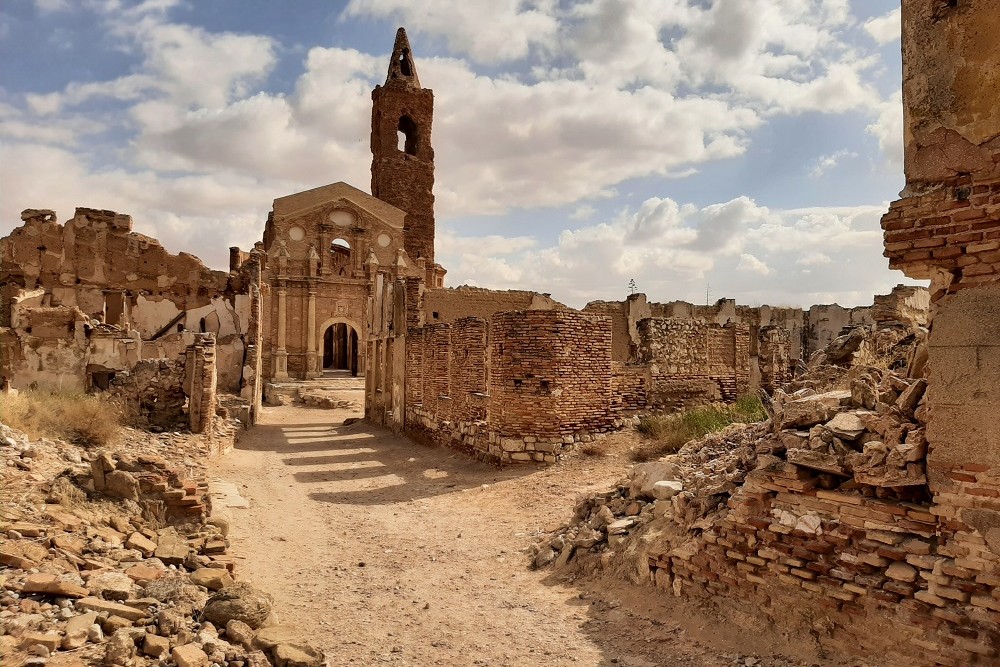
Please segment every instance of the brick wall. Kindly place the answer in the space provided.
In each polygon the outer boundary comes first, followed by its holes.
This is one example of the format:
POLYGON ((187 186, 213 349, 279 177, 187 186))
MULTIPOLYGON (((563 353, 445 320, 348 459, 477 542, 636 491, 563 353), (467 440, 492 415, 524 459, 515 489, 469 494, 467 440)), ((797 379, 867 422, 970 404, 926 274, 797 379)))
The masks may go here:
POLYGON ((189 422, 192 433, 203 433, 210 432, 214 425, 216 406, 216 387, 215 338, 210 334, 200 334, 195 343, 188 348, 186 356, 186 369, 189 392, 189 422))
MULTIPOLYGON (((452 447, 495 462, 532 461, 555 462, 563 450, 623 424, 612 407, 611 332, 609 319, 563 310, 533 310, 494 314, 489 320, 473 317, 408 330, 406 337, 406 389, 405 432, 419 439, 452 447)), ((620 374, 622 383, 629 383, 633 390, 632 405, 641 403, 634 390, 642 384, 642 377, 620 374)))
POLYGON ((904 270, 908 276, 915 278, 935 278, 930 299, 936 301, 946 294, 1000 279, 1000 178, 984 181, 962 176, 941 183, 939 188, 926 194, 906 198, 892 203, 888 212, 882 219, 885 241, 885 254, 891 268, 904 270))

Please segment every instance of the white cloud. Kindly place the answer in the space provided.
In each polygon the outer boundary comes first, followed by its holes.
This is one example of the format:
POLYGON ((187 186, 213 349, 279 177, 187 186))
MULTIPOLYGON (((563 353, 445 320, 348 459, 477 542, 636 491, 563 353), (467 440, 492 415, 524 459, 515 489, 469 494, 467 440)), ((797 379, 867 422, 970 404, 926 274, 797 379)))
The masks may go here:
POLYGON ((895 167, 902 168, 904 156, 902 92, 898 91, 882 104, 878 117, 873 123, 867 126, 866 131, 877 139, 879 146, 888 162, 895 167))
POLYGON ((810 177, 815 178, 819 178, 834 168, 844 160, 857 157, 857 153, 846 149, 842 149, 832 154, 820 156, 809 173, 810 177))
POLYGON ((69 0, 34 0, 34 4, 40 13, 51 13, 60 11, 64 11, 70 8, 69 0))
POLYGON ((524 237, 517 237, 526 250, 506 253, 507 244, 495 236, 484 242, 473 236, 461 236, 453 226, 446 226, 436 257, 449 268, 449 285, 467 283, 502 289, 531 289, 552 292, 554 297, 578 308, 591 299, 623 299, 628 281, 634 278, 652 300, 684 299, 701 302, 708 282, 716 295, 740 299, 743 303, 770 303, 776 305, 804 305, 837 301, 848 306, 870 302, 872 293, 888 291, 899 279, 884 269, 879 219, 885 207, 875 206, 772 210, 744 197, 703 207, 653 197, 635 211, 625 210, 611 220, 562 231, 552 244, 532 243, 524 237), (698 243, 723 227, 729 234, 721 250, 711 244, 698 243))
POLYGON ((740 255, 740 259, 736 267, 736 271, 741 271, 755 273, 762 275, 768 275, 770 270, 766 263, 765 263, 753 255, 748 253, 744 253, 740 255))
POLYGON ((351 0, 344 11, 344 17, 372 16, 385 19, 398 18, 415 33, 423 33, 444 37, 453 51, 464 53, 481 63, 498 63, 525 58, 532 48, 552 41, 558 31, 558 22, 554 14, 555 0, 491 0, 487 2, 471 0, 437 0, 433 2, 414 3, 410 0, 351 0))
POLYGON ((886 45, 901 38, 901 9, 897 7, 886 14, 882 16, 871 19, 864 24, 865 31, 877 42, 881 45, 886 45))
POLYGON ((821 252, 811 252, 794 261, 796 265, 804 266, 825 265, 831 264, 833 261, 829 256, 821 252))
POLYGON ((586 220, 591 218, 595 215, 596 209, 591 205, 585 204, 578 207, 569 215, 569 219, 577 221, 586 220))

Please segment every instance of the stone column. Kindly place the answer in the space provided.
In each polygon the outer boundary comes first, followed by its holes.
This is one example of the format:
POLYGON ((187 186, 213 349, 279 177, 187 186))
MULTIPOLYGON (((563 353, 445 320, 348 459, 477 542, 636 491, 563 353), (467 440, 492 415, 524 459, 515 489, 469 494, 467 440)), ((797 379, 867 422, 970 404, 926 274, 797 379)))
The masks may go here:
POLYGON ((280 284, 277 289, 277 348, 275 354, 275 367, 274 376, 276 380, 285 380, 289 379, 287 368, 286 333, 287 322, 286 303, 287 290, 284 284, 280 284))
POLYGON ((306 377, 311 378, 318 377, 317 364, 316 308, 316 293, 315 284, 311 283, 309 288, 308 293, 306 362, 307 366, 306 371, 306 377))

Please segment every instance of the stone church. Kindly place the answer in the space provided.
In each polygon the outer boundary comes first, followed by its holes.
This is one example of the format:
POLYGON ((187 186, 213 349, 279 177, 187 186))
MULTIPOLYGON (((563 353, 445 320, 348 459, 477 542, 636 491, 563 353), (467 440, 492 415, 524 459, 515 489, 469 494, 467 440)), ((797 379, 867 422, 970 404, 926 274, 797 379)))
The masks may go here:
MULTIPOLYGON (((421 87, 405 30, 398 29, 385 84, 372 90, 371 195, 346 183, 340 182, 275 199, 261 242, 255 248, 263 252, 262 367, 266 380, 313 379, 330 370, 346 370, 355 375, 364 374, 366 315, 370 286, 381 269, 398 275, 423 277, 429 287, 442 287, 445 270, 434 262, 434 152, 432 146, 433 91, 421 87)), ((236 270, 248 256, 234 248, 231 269, 236 270)))

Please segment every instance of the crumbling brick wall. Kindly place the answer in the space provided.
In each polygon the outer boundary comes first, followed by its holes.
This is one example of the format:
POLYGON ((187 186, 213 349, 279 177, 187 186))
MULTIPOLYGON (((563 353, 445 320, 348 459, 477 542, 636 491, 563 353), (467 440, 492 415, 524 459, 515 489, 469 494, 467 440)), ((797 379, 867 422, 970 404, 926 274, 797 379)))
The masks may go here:
POLYGON ((189 402, 188 414, 191 431, 195 433, 205 433, 211 431, 214 425, 217 404, 216 397, 216 345, 214 337, 209 333, 200 336, 194 344, 189 347, 186 356, 186 384, 188 388, 189 402))
POLYGON ((493 314, 489 321, 474 317, 407 330, 405 347, 406 401, 405 432, 420 439, 456 448, 496 462, 527 461, 555 462, 563 449, 620 425, 612 406, 612 379, 609 320, 566 310, 536 310, 493 314))

